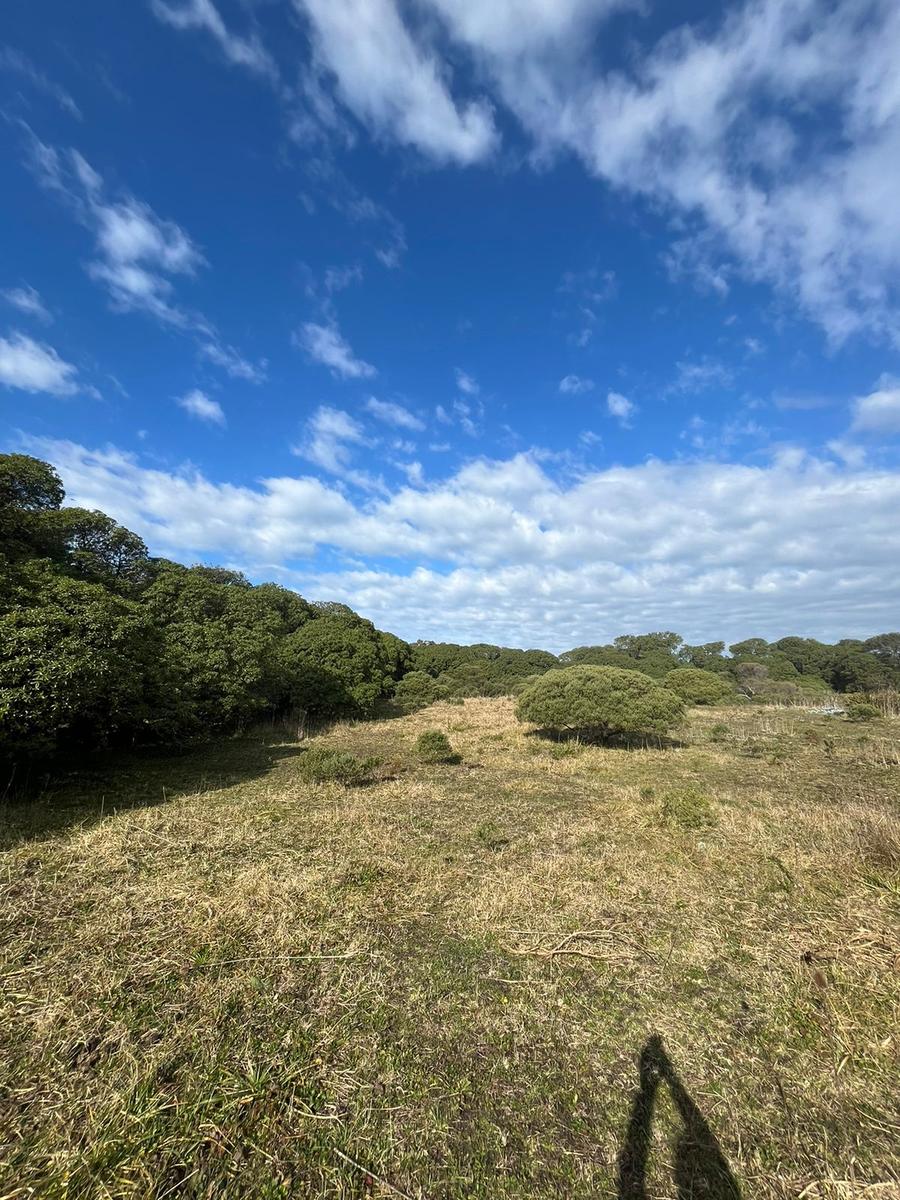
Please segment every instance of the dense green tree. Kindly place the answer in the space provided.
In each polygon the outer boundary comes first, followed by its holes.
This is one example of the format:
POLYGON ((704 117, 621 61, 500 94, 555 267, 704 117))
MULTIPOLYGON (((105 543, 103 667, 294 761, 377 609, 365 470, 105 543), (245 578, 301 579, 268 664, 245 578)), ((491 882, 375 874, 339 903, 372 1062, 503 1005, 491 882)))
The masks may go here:
POLYGON ((0 553, 10 561, 45 556, 49 550, 45 522, 47 514, 56 512, 61 506, 64 495, 62 482, 51 465, 29 456, 18 454, 0 454, 0 553))
POLYGON ((203 568, 180 568, 162 571, 144 593, 144 604, 162 631, 167 674, 172 679, 180 709, 188 714, 195 732, 209 732, 244 725, 281 706, 288 688, 281 672, 277 649, 281 626, 280 614, 252 586, 218 581, 203 568))
POLYGON ((395 685, 394 698, 402 707, 412 709, 423 707, 442 699, 447 695, 447 688, 432 676, 423 671, 410 671, 395 685))
POLYGON ((678 657, 682 665, 702 670, 719 671, 728 671, 728 662, 724 656, 725 643, 721 640, 700 645, 683 645, 678 652, 678 657))
POLYGON ((550 670, 522 691, 517 706, 517 717, 548 729, 573 732, 580 731, 596 736, 630 735, 643 736, 665 734, 682 720, 685 711, 682 699, 641 672, 615 668, 582 665, 550 670))
POLYGON ((763 663, 769 655, 769 643, 762 638, 751 638, 729 645, 729 652, 733 658, 743 660, 750 660, 763 663))
POLYGON ((74 748, 89 749, 131 739, 168 740, 174 718, 165 685, 159 632, 149 611, 99 585, 54 574, 44 566, 37 564, 24 568, 28 578, 18 592, 20 602, 0 615, 0 755, 8 760, 74 748))
POLYGON ((719 703, 732 693, 732 689, 728 682, 721 675, 714 672, 691 667, 681 667, 669 672, 664 678, 664 686, 673 691, 688 703, 699 705, 713 705, 719 703))
POLYGON ((347 610, 350 615, 337 611, 316 618, 282 640, 278 656, 284 673, 289 678, 293 703, 316 714, 369 713, 378 699, 393 689, 392 671, 394 664, 381 636, 372 624, 347 610))

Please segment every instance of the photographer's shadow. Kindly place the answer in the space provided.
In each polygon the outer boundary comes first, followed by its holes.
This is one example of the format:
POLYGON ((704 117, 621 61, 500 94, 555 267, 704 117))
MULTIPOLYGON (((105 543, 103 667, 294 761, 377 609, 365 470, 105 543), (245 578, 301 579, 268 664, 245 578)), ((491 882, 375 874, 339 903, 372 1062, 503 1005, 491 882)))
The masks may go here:
POLYGON ((646 1042, 640 1057, 639 1086, 634 1096, 627 1134, 618 1162, 618 1200, 649 1200, 646 1183, 652 1124, 657 1094, 662 1083, 667 1086, 682 1123, 674 1150, 674 1182, 679 1200, 740 1200, 741 1192, 714 1134, 682 1083, 657 1034, 646 1042))

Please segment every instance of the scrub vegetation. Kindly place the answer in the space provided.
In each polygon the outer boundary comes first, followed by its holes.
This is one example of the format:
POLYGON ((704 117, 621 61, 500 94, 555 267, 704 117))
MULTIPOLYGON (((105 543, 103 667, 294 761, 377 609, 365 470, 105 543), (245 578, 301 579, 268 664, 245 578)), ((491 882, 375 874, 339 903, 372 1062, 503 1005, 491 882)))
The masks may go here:
POLYGON ((312 604, 273 583, 254 586, 233 570, 160 561, 105 514, 62 507, 62 485, 47 463, 0 455, 0 1183, 1 1200, 346 1197, 568 1197, 850 1200, 899 1194, 900 1148, 900 633, 828 645, 805 638, 692 645, 666 631, 565 652, 403 642, 339 604, 312 604))

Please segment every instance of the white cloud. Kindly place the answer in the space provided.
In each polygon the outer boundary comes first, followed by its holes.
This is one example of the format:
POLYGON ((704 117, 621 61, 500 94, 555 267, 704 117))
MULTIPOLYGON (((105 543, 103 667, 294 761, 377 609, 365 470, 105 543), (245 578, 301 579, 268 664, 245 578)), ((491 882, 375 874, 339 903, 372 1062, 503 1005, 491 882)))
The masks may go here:
POLYGON ((203 30, 213 38, 228 61, 272 80, 277 79, 278 71, 273 59, 255 35, 247 38, 236 35, 230 31, 211 0, 183 0, 178 4, 169 3, 164 0, 152 0, 151 7, 156 16, 165 23, 178 30, 203 30))
POLYGON ((325 325, 313 322, 306 322, 294 337, 294 342, 298 345, 315 361, 327 366, 335 376, 347 379, 372 378, 377 374, 376 367, 356 357, 351 348, 334 323, 325 325))
MULTIPOLYGON (((704 288, 726 296, 734 276, 771 285, 838 343, 857 333, 900 342, 897 278, 900 271, 900 228, 892 215, 900 188, 900 95, 894 66, 900 57, 900 8, 894 0, 743 0, 689 25, 661 10, 662 30, 638 19, 619 66, 600 68, 594 53, 606 21, 621 8, 645 9, 645 4, 615 0, 425 0, 401 7, 395 0, 293 0, 312 25, 318 68, 333 72, 339 97, 372 131, 440 160, 469 163, 489 156, 498 140, 489 103, 503 104, 525 130, 537 165, 571 152, 592 175, 629 197, 640 197, 671 217, 676 236, 666 262, 673 277, 693 276, 704 288), (449 63, 461 57, 490 98, 466 105, 453 98, 449 63), (815 121, 828 130, 828 138, 808 133, 815 121)), ((582 346, 591 338, 590 319, 571 335, 582 346)))
POLYGON ((267 363, 264 358, 259 363, 254 363, 245 358, 233 347, 213 341, 200 344, 200 354, 217 366, 225 370, 229 376, 257 384, 265 383, 266 377, 267 363))
POLYGON ((607 409, 609 414, 617 420, 625 428, 629 427, 631 418, 637 410, 635 404, 623 395, 614 391, 610 391, 607 396, 607 409))
POLYGON ((593 389, 595 385, 592 379, 580 377, 575 374, 569 374, 562 378, 559 384, 559 391, 564 394, 577 395, 587 392, 593 389))
POLYGON ((723 388, 730 388, 734 378, 733 371, 723 363, 707 358, 697 362, 681 361, 676 362, 676 378, 665 390, 669 393, 696 394, 716 387, 723 388))
POLYGON ((458 104, 450 94, 449 71, 434 51, 416 41, 399 14, 394 0, 295 0, 295 8, 309 19, 318 66, 333 73, 340 99, 371 132, 413 147, 436 160, 470 165, 492 153, 497 139, 490 106, 484 100, 458 104))
POLYGON ((366 410, 379 420, 396 427, 419 432, 423 431, 426 427, 424 422, 407 408, 395 402, 383 401, 374 397, 369 397, 365 404, 366 410))
POLYGON ((0 46, 0 69, 19 76, 24 79, 37 90, 51 97, 69 115, 81 121, 82 115, 75 101, 67 91, 49 78, 22 52, 8 46, 0 46))
POLYGON ((0 292, 4 300, 24 314, 35 318, 46 323, 52 322, 53 318, 36 289, 28 285, 12 288, 0 292))
MULTIPOLYGON (((213 482, 192 471, 170 473, 145 466, 116 450, 91 451, 70 443, 33 441, 28 448, 58 466, 72 503, 101 508, 143 536, 153 551, 189 561, 217 559, 241 564, 257 578, 281 577, 312 597, 346 600, 375 621, 404 635, 562 648, 641 630, 674 627, 692 641, 799 632, 831 639, 893 628, 900 597, 900 472, 854 468, 785 454, 766 467, 708 462, 660 462, 590 471, 562 485, 527 454, 503 461, 475 461, 442 482, 406 487, 354 504, 341 489, 310 478, 271 477, 252 487, 213 482), (314 554, 318 546, 365 560, 359 569, 331 572, 317 566, 300 571, 293 564, 314 554), (409 559, 435 564, 407 572, 409 559), (396 570, 382 562, 396 558, 396 570)), ((313 421, 320 437, 351 444, 364 435, 346 413, 320 410, 313 421)))
POLYGON ((31 136, 31 166, 41 183, 64 198, 79 219, 95 236, 97 256, 88 264, 88 274, 107 288, 114 306, 121 311, 144 311, 166 324, 211 335, 211 327, 201 316, 184 311, 172 298, 173 286, 170 276, 191 275, 206 262, 202 254, 179 224, 158 217, 149 205, 129 195, 116 202, 105 198, 102 178, 76 150, 60 151, 31 136))
POLYGON ((13 332, 8 339, 0 336, 0 384, 31 393, 47 393, 58 396, 72 395, 80 390, 76 381, 77 371, 75 366, 63 360, 51 346, 34 340, 21 332, 13 332))
POLYGON ((475 378, 462 369, 457 367, 455 371, 456 384, 458 389, 465 394, 471 396, 477 396, 480 392, 480 386, 475 378))
POLYGON ((888 435, 900 434, 900 380, 885 376, 881 379, 878 389, 854 401, 852 430, 855 432, 888 435))
POLYGON ((319 407, 306 424, 303 441, 292 447, 292 452, 331 473, 342 477, 363 487, 369 488, 379 486, 367 473, 353 469, 351 464, 355 447, 369 445, 364 429, 351 415, 342 410, 323 405, 319 407))
POLYGON ((193 417, 208 423, 224 426, 226 421, 224 412, 220 404, 198 389, 194 389, 176 400, 177 404, 193 417))

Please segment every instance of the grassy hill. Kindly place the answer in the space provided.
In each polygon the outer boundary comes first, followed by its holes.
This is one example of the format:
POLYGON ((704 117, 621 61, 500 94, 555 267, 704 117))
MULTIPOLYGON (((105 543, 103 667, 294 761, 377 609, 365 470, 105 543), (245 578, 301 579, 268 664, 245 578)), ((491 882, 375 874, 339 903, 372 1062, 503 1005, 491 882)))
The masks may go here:
POLYGON ((520 1197, 836 1198, 898 1196, 900 1166, 900 718, 864 726, 789 709, 695 710, 681 742, 664 749, 608 749, 547 740, 516 724, 508 700, 470 700, 405 717, 336 728, 300 745, 265 736, 225 742, 179 758, 128 758, 60 783, 42 804, 5 809, 0 874, 0 1197, 520 1197), (380 759, 367 786, 309 782, 303 764, 312 745, 380 759), (462 761, 424 766, 413 753, 416 736, 428 727, 446 731, 462 761))

